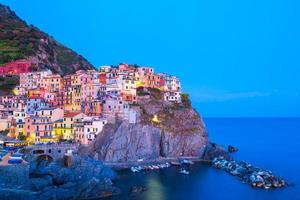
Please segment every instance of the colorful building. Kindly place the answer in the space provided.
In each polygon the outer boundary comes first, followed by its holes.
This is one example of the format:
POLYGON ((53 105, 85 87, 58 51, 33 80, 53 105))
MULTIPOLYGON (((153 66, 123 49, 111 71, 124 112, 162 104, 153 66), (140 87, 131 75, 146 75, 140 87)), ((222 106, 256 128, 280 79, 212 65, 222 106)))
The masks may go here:
POLYGON ((20 59, 20 60, 13 61, 5 64, 1 66, 0 67, 0 73, 1 75, 8 74, 13 74, 17 75, 23 73, 27 73, 31 71, 31 67, 34 63, 32 61, 24 59, 20 59))
POLYGON ((106 123, 107 125, 107 120, 102 118, 94 117, 86 117, 79 121, 78 121, 74 124, 75 140, 80 143, 84 145, 86 145, 95 140, 98 134, 102 131, 106 123))
POLYGON ((28 139, 26 139, 30 142, 40 142, 51 141, 55 141, 57 140, 56 138, 52 136, 53 127, 53 123, 51 119, 48 117, 30 116, 25 118, 25 125, 24 130, 28 139))

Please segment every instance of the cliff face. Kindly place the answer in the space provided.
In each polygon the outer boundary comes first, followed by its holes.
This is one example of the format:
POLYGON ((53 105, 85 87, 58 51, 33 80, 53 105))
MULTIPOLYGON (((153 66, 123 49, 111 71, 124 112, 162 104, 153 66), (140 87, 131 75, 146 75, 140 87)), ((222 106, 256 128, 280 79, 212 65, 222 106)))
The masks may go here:
POLYGON ((23 58, 32 60, 40 64, 37 69, 46 68, 62 75, 69 74, 81 69, 93 69, 93 67, 87 60, 70 49, 62 45, 50 36, 31 25, 29 25, 18 17, 9 7, 0 4, 0 65, 12 61, 23 58))
POLYGON ((207 143, 207 136, 204 124, 201 118, 196 111, 192 108, 183 104, 171 104, 162 100, 154 95, 150 95, 150 97, 142 100, 140 105, 142 112, 140 123, 134 124, 130 124, 125 121, 107 125, 101 133, 97 136, 96 140, 89 148, 89 154, 93 156, 97 154, 100 160, 107 162, 122 162, 135 161, 139 159, 149 160, 161 158, 174 158, 184 156, 191 156, 202 157, 207 143), (159 122, 155 122, 151 121, 153 115, 157 115, 159 122))

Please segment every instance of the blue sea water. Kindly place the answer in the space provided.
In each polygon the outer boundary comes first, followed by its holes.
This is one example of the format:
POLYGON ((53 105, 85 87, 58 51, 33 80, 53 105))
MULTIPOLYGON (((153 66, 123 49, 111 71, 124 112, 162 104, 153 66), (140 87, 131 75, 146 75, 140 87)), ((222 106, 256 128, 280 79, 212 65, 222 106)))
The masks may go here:
POLYGON ((266 190, 251 188, 250 186, 240 182, 238 178, 230 175, 223 171, 211 167, 205 164, 199 164, 192 166, 189 170, 191 175, 185 175, 179 174, 176 167, 145 173, 133 174, 129 171, 121 172, 116 184, 122 189, 123 193, 117 199, 156 200, 179 200, 183 199, 220 200, 232 199, 245 200, 284 200, 300 200, 300 156, 299 152, 300 144, 300 118, 209 118, 205 120, 210 140, 225 146, 231 144, 239 148, 239 151, 233 155, 236 160, 244 160, 256 166, 273 171, 274 174, 283 177, 295 186, 285 187, 287 188, 266 191, 266 190), (129 188, 134 185, 144 185, 149 189, 145 192, 133 195, 128 193, 129 188))

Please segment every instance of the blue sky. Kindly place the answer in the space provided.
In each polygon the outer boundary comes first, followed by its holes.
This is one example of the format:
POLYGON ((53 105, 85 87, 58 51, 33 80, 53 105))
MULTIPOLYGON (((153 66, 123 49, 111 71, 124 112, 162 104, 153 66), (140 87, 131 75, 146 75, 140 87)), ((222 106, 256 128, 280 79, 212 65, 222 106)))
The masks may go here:
POLYGON ((73 49, 85 57, 95 66, 125 62, 136 64, 153 66, 156 70, 178 75, 181 79, 184 91, 190 93, 194 105, 201 114, 206 117, 300 117, 300 8, 300 2, 296 0, 229 0, 225 1, 219 0, 204 1, 196 0, 177 1, 165 0, 153 0, 149 1, 131 0, 122 1, 118 0, 91 0, 87 1, 63 0, 0 0, 0 2, 10 6, 21 18, 45 31, 62 43, 73 49))

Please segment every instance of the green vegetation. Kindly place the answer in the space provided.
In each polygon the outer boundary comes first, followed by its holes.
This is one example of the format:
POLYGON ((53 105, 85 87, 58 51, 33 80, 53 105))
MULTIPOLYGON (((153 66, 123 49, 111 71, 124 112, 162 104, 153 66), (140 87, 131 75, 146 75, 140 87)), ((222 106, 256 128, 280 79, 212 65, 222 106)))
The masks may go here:
POLYGON ((17 138, 18 140, 25 141, 27 137, 23 134, 19 134, 17 138))
POLYGON ((9 130, 7 129, 5 130, 0 132, 1 135, 3 135, 7 136, 9 132, 9 130))
POLYGON ((138 89, 137 92, 137 96, 144 96, 149 95, 149 93, 143 90, 138 89))
POLYGON ((191 108, 191 102, 188 94, 183 93, 182 95, 181 93, 181 98, 183 106, 186 108, 191 108))
MULTIPOLYGON (((28 25, 11 11, 7 11, 6 8, 0 6, 0 66, 8 62, 33 56, 38 58, 40 62, 46 66, 53 71, 61 74, 62 75, 73 73, 77 70, 84 69, 92 69, 93 67, 90 63, 81 56, 57 42, 50 36, 32 25, 28 25)), ((42 66, 38 66, 41 68, 42 66)))
POLYGON ((23 148, 19 150, 19 153, 25 154, 30 152, 30 149, 24 148, 23 148))
POLYGON ((140 104, 135 102, 134 101, 131 105, 131 106, 135 106, 136 107, 140 106, 140 104))
POLYGON ((0 41, 0 65, 4 65, 2 64, 15 60, 24 58, 25 56, 21 49, 17 48, 19 47, 14 46, 10 43, 6 41, 0 41))
POLYGON ((163 92, 156 88, 148 88, 149 91, 151 96, 158 100, 163 99, 163 92))
POLYGON ((19 84, 19 77, 17 76, 1 76, 0 79, 0 94, 7 94, 11 93, 11 92, 15 87, 15 86, 19 84))

